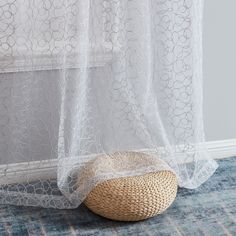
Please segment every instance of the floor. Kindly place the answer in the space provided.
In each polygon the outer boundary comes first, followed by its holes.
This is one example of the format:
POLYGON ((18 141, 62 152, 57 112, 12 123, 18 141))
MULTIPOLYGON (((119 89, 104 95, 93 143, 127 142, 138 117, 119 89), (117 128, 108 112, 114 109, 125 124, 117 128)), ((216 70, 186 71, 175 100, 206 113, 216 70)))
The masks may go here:
POLYGON ((64 210, 46 209, 27 207, 20 207, 5 205, 0 206, 0 236, 11 235, 19 236, 30 235, 66 236, 68 235, 91 236, 104 236, 121 235, 148 236, 187 235, 199 236, 206 235, 210 236, 227 235, 236 235, 236 157, 225 159, 219 161, 220 166, 214 175, 204 184, 196 190, 179 189, 177 197, 172 206, 163 214, 145 221, 134 223, 113 222, 98 216, 89 211, 86 207, 82 206, 74 210, 64 210))

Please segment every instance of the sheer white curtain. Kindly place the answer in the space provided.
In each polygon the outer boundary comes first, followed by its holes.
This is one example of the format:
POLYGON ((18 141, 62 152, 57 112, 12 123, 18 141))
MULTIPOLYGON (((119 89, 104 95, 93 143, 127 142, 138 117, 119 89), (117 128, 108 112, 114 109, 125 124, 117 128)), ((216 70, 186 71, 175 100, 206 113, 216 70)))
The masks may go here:
POLYGON ((131 176, 171 168, 176 174, 181 187, 196 188, 210 177, 218 166, 209 156, 204 143, 204 133, 202 112, 202 22, 203 0, 0 0, 0 203, 60 208, 76 208, 96 184, 107 179, 125 176, 131 176), (85 171, 86 164, 96 159, 92 167, 95 174, 91 175, 85 171), (149 158, 145 159, 142 154, 148 154, 149 158), (132 154, 132 159, 127 157, 132 154))

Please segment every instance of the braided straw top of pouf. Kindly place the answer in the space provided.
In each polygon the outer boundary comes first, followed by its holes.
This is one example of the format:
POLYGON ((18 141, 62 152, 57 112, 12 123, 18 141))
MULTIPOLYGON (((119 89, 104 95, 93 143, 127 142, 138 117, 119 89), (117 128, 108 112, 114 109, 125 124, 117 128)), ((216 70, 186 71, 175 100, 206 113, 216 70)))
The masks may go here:
MULTIPOLYGON (((87 196, 84 203, 90 210, 99 215, 113 220, 124 221, 137 221, 146 219, 162 213, 164 211, 170 206, 176 197, 177 189, 177 180, 175 174, 167 169, 162 171, 154 172, 142 175, 130 177, 124 177, 107 180, 97 185, 87 196)), ((131 157, 133 153, 126 154, 123 158, 131 157)))

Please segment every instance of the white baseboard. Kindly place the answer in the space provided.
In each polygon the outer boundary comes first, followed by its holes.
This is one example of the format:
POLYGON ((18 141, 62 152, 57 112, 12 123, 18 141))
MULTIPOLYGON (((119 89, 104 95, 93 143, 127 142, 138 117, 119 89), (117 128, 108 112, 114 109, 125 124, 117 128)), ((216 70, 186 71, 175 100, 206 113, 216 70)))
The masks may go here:
MULTIPOLYGON (((20 183, 23 182, 36 180, 44 178, 48 179, 52 178, 56 178, 57 174, 58 159, 50 160, 29 162, 4 165, 0 165, 0 184, 20 183)), ((236 156, 236 139, 228 139, 230 140, 211 141, 206 143, 209 153, 213 159, 221 159, 236 156)))
POLYGON ((212 158, 217 159, 229 158, 230 157, 236 156, 236 139, 227 139, 229 140, 225 140, 213 141, 207 142, 207 147, 212 158))

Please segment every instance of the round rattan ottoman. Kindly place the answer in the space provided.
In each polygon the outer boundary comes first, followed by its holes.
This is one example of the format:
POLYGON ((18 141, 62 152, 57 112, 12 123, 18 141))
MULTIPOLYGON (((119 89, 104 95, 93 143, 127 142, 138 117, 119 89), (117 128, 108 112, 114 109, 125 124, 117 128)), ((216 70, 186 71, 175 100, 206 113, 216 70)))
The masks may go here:
POLYGON ((164 211, 170 206, 176 197, 177 189, 177 180, 175 174, 168 170, 164 170, 141 175, 129 177, 124 177, 107 180, 95 186, 85 199, 84 203, 92 212, 109 219, 120 221, 138 221, 146 219, 162 213, 164 211))

